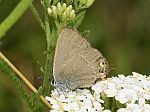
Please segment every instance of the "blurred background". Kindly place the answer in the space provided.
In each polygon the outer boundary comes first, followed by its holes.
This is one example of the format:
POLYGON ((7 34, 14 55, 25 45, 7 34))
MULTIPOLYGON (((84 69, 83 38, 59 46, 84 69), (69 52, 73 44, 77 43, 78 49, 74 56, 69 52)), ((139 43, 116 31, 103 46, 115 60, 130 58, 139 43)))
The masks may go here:
MULTIPOLYGON (((109 77, 114 76, 118 74, 130 75, 133 71, 148 75, 150 74, 150 38, 150 0, 95 0, 93 6, 88 9, 84 20, 79 28, 79 31, 90 30, 91 32, 89 37, 86 38, 91 42, 93 47, 99 49, 114 69, 109 72, 109 77)), ((46 48, 46 43, 45 36, 41 29, 39 25, 35 20, 29 8, 24 15, 17 22, 7 33, 0 41, 0 49, 8 58, 36 87, 40 86, 42 80, 34 80, 33 77, 37 77, 43 75, 40 70, 40 65, 36 62, 39 61, 43 66, 45 62, 45 56, 44 52, 46 48)), ((16 89, 11 82, 4 74, 0 72, 0 112, 28 112, 25 102, 21 98, 16 89)), ((13 9, 20 0, 0 0, 0 23, 4 20, 13 9)), ((35 1, 36 6, 42 15, 42 9, 39 3, 39 1, 35 1)))

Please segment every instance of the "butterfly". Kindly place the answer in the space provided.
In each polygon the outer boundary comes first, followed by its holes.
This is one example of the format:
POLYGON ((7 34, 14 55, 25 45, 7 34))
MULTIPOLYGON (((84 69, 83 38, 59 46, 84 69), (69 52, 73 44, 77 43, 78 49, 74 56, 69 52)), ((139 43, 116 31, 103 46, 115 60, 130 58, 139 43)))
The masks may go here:
POLYGON ((101 52, 91 46, 89 42, 76 30, 70 27, 64 27, 59 30, 54 57, 53 68, 54 86, 58 87, 63 90, 67 89, 72 90, 73 90, 77 88, 84 88, 92 86, 97 80, 99 80, 104 79, 107 75, 109 71, 109 65, 107 61, 103 56, 101 52))

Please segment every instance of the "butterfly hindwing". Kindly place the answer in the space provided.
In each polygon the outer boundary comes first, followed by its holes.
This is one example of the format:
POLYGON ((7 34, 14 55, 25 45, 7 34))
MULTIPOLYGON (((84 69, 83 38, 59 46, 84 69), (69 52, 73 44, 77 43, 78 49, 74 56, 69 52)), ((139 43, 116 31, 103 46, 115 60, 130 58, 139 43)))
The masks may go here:
POLYGON ((91 46, 87 40, 81 36, 79 32, 73 29, 68 27, 65 27, 61 29, 59 33, 57 42, 56 47, 54 61, 53 67, 53 71, 54 79, 59 82, 66 83, 67 83, 67 87, 71 89, 87 87, 91 86, 96 80, 97 79, 101 77, 100 75, 107 75, 105 74, 100 74, 103 68, 101 65, 101 62, 104 62, 104 67, 107 67, 107 63, 105 59, 101 53, 97 50, 91 47, 91 46))

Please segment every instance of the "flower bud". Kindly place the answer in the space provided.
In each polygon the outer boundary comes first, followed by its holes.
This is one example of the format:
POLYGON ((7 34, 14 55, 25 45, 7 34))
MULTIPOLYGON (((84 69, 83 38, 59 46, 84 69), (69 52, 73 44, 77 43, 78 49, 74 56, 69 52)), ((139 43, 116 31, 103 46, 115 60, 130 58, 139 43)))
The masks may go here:
POLYGON ((52 6, 48 8, 47 9, 49 15, 55 19, 59 18, 61 21, 62 22, 66 22, 71 20, 74 19, 75 15, 75 10, 72 9, 72 5, 70 5, 67 7, 66 3, 63 3, 62 6, 60 2, 57 2, 59 3, 55 6, 52 6))
POLYGON ((66 10, 68 10, 70 13, 72 9, 72 5, 69 5, 66 10))
POLYGON ((49 6, 47 9, 49 15, 51 16, 52 14, 52 10, 49 6))
POLYGON ((67 18, 68 20, 69 18, 67 17, 70 17, 70 13, 69 9, 67 10, 66 8, 66 11, 64 13, 67 18))
POLYGON ((65 11, 62 16, 62 21, 65 22, 67 18, 66 13, 65 11))
POLYGON ((62 9, 60 2, 58 2, 57 7, 59 11, 62 9))
POLYGON ((62 7, 62 11, 65 11, 67 7, 65 2, 64 4, 63 2, 62 7))
POLYGON ((62 9, 62 7, 60 2, 58 2, 57 7, 57 11, 59 12, 57 12, 59 16, 61 16, 63 12, 62 9))
POLYGON ((57 17, 57 7, 56 6, 52 6, 52 13, 54 18, 56 19, 57 17))
POLYGON ((72 10, 70 13, 70 18, 73 18, 71 19, 75 18, 75 10, 72 10))

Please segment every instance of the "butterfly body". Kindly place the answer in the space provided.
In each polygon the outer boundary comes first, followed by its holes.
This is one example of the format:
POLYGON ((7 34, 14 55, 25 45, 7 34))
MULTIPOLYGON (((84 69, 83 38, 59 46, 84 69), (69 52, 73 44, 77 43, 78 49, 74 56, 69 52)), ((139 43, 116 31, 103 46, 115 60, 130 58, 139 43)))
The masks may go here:
POLYGON ((56 82, 55 85, 63 89, 69 89, 73 90, 77 88, 83 88, 92 86, 95 82, 96 80, 104 78, 108 73, 109 69, 108 71, 109 66, 108 63, 101 53, 96 49, 92 48, 90 44, 86 39, 82 37, 78 31, 69 27, 63 27, 60 31, 58 35, 58 37, 56 45, 54 60, 53 67, 53 74, 55 82, 56 82))

